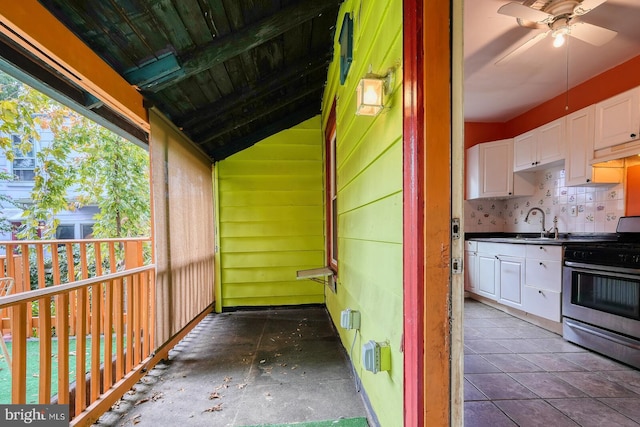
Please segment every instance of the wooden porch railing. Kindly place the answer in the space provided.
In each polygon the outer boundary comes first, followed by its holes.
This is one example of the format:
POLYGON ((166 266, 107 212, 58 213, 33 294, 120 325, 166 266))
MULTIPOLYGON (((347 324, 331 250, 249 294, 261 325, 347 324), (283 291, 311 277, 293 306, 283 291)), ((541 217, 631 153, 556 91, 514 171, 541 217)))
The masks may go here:
POLYGON ((81 240, 0 242, 0 250, 4 248, 6 256, 0 263, 0 276, 15 277, 16 284, 11 295, 0 298, 0 333, 4 333, 10 325, 11 341, 11 403, 58 403, 70 405, 70 415, 72 419, 112 390, 114 385, 123 379, 151 355, 154 349, 155 303, 155 265, 144 258, 150 258, 150 239, 107 239, 103 240, 81 240), (38 337, 39 348, 38 397, 37 402, 27 402, 27 338, 38 337), (75 366, 70 366, 70 340, 75 335, 75 366), (57 344, 56 355, 52 350, 53 341, 57 344), (75 373, 75 381, 70 379, 70 372, 75 373), (52 384, 57 386, 57 392, 52 393, 52 384), (57 371, 57 378, 53 378, 53 371, 57 371))

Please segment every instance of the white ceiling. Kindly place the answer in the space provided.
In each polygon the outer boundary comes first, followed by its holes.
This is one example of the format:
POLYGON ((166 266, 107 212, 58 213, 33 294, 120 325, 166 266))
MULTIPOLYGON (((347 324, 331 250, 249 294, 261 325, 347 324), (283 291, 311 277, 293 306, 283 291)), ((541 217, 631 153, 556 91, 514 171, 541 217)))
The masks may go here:
POLYGON ((498 14, 496 10, 510 0, 465 0, 464 7, 465 81, 464 105, 466 122, 503 122, 511 119, 583 82, 640 54, 640 0, 609 0, 582 17, 585 22, 607 28, 618 32, 617 36, 605 45, 596 47, 570 36, 566 45, 558 49, 552 46, 553 38, 549 36, 522 54, 498 66, 494 63, 516 47, 543 31, 519 26, 515 18, 498 14))

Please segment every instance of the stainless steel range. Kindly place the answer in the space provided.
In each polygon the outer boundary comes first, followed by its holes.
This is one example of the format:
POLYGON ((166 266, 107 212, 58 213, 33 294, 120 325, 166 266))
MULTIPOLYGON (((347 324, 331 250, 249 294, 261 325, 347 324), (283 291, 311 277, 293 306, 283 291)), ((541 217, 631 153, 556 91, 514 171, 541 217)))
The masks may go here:
POLYGON ((570 341, 640 369, 640 216, 620 218, 617 227, 617 241, 569 243, 565 245, 563 273, 563 337, 570 341))

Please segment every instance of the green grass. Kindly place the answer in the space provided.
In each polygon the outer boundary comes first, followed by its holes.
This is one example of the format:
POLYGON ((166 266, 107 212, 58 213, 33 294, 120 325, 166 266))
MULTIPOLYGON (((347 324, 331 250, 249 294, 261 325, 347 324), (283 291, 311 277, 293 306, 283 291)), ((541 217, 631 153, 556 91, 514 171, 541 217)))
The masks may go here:
MULTIPOLYGON (((39 349, 39 339, 29 339, 27 342, 27 363, 26 386, 26 404, 38 403, 39 371, 40 352, 39 349)), ((0 404, 11 404, 11 386, 12 382, 11 375, 8 365, 0 350, 0 404)), ((53 396, 57 395, 58 355, 58 339, 52 338, 52 382, 51 387, 53 396)), ((76 341, 75 337, 69 337, 69 355, 68 353, 69 378, 70 383, 75 381, 76 347, 76 341)), ((91 367, 91 337, 88 336, 86 342, 86 372, 90 371, 91 367)), ((101 337, 100 346, 100 359, 102 364, 104 343, 103 337, 101 337)), ((11 342, 6 342, 10 354, 11 352, 11 342)), ((115 336, 113 342, 113 349, 115 352, 115 336)))
POLYGON ((366 418, 359 417, 357 418, 343 418, 335 420, 319 421, 304 422, 287 424, 278 424, 268 425, 264 424, 252 427, 367 427, 369 426, 366 418))

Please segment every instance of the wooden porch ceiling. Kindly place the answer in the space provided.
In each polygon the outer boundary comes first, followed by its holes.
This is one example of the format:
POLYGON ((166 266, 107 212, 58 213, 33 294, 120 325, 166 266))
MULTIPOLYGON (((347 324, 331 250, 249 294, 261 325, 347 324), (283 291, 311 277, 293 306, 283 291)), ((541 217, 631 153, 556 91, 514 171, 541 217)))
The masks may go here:
POLYGON ((319 113, 329 63, 333 54, 333 37, 340 0, 39 0, 41 4, 132 85, 142 93, 146 101, 162 112, 214 161, 221 160, 273 134, 297 124, 319 113))

